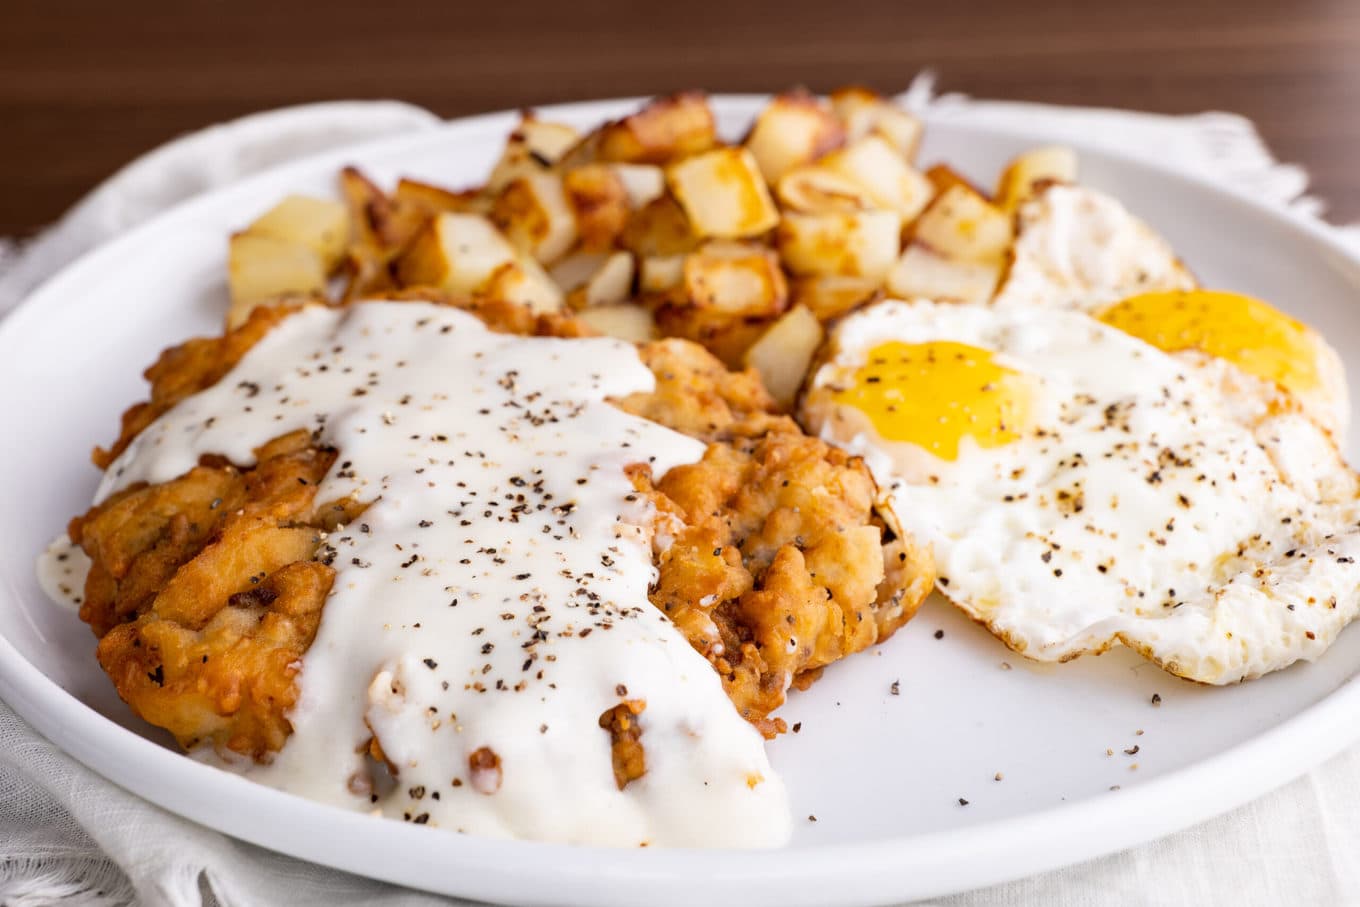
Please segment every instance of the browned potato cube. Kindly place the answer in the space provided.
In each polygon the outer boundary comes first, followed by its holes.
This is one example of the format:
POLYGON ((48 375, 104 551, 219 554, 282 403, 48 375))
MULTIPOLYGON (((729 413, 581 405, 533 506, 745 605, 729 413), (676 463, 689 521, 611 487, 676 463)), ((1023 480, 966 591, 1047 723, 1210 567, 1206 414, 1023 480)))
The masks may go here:
POLYGON ((899 212, 904 221, 911 221, 927 206, 933 194, 933 188, 924 175, 912 168, 897 150, 879 135, 872 134, 822 158, 821 164, 856 183, 872 198, 876 205, 899 212))
POLYGON ((833 91, 831 95, 831 107, 842 123, 850 141, 856 141, 870 134, 876 134, 886 140, 909 162, 915 158, 924 130, 920 120, 883 98, 872 90, 857 86, 852 86, 833 91))
POLYGON ((955 186, 961 186, 972 191, 981 197, 987 199, 986 195, 964 176, 946 164, 935 164, 926 171, 925 175, 934 188, 936 196, 955 186))
POLYGON ((443 212, 486 214, 490 212, 493 199, 480 189, 456 191, 407 178, 401 178, 393 194, 393 201, 421 207, 432 214, 443 212))
POLYGON ((852 212, 876 207, 873 198, 855 181, 825 167, 813 165, 795 168, 787 172, 777 184, 776 194, 781 204, 796 211, 808 213, 852 212))
POLYGON ((712 309, 727 315, 756 316, 773 315, 783 310, 787 302, 787 284, 775 253, 764 247, 750 243, 709 243, 686 258, 683 271, 685 296, 693 306, 703 309, 712 309))
POLYGON ((346 206, 341 202, 296 195, 290 195, 252 223, 245 232, 302 244, 314 249, 320 257, 328 273, 339 264, 350 236, 350 225, 346 206))
POLYGON ((242 232, 231 237, 229 249, 228 276, 231 301, 227 319, 228 328, 233 328, 242 324, 257 304, 285 293, 323 293, 326 287, 327 270, 319 253, 312 246, 273 236, 242 232))
POLYGON ((639 265, 639 287, 642 292, 652 294, 663 293, 676 287, 683 283, 685 254, 660 256, 650 256, 642 258, 639 265))
POLYGON ((578 314, 578 319, 600 334, 636 343, 644 343, 656 339, 659 334, 653 315, 646 309, 640 306, 628 304, 617 305, 597 306, 585 309, 578 314))
POLYGON ((1032 149, 1016 157, 1007 167, 1000 178, 996 193, 997 204, 1005 211, 1012 212, 1044 187, 1054 183, 1071 183, 1076 181, 1078 168, 1076 153, 1071 148, 1060 146, 1051 146, 1032 149))
POLYGON ((773 186, 791 167, 810 162, 844 143, 844 131, 826 103, 806 92, 799 91, 777 95, 757 118, 745 143, 751 152, 767 182, 773 186))
POLYGON ((913 236, 942 257, 975 262, 997 262, 1003 258, 1012 240, 1011 217, 965 185, 956 184, 947 189, 934 200, 913 226, 913 236))
POLYGON ((509 136, 501 157, 493 168, 486 187, 488 193, 495 194, 511 182, 523 176, 541 173, 561 159, 580 139, 578 131, 571 126, 540 121, 531 115, 525 117, 509 136))
POLYGON ((778 220, 778 214, 755 160, 748 150, 741 148, 721 148, 689 158, 671 167, 666 174, 672 191, 683 208, 695 232, 701 236, 724 238, 742 238, 756 236, 774 227, 778 220))
POLYGON ((609 165, 595 163, 567 171, 562 180, 568 201, 574 213, 582 248, 588 251, 596 251, 610 248, 627 223, 631 208, 627 190, 621 178, 609 165))
POLYGON ((791 409, 804 380, 811 362, 823 339, 823 330, 817 316, 804 306, 795 306, 777 320, 745 353, 745 365, 758 371, 766 388, 778 404, 786 410, 791 409))
POLYGON ((516 260, 505 264, 496 269, 478 295, 490 298, 523 305, 535 313, 557 312, 564 307, 564 295, 561 289, 531 256, 521 254, 516 260))
POLYGON ((716 143, 716 128, 714 118, 705 95, 700 92, 687 92, 667 97, 656 98, 637 113, 602 127, 597 138, 597 153, 600 160, 615 162, 662 164, 708 150, 716 143))
POLYGON ((634 273, 634 261, 631 253, 619 251, 605 256, 598 266, 585 281, 572 288, 567 298, 569 305, 574 309, 621 304, 631 298, 634 273))
POLYGON ((876 210, 847 213, 805 214, 790 212, 785 214, 776 231, 776 245, 783 261, 790 271, 799 275, 831 274, 857 276, 882 280, 898 258, 901 223, 898 215, 893 211, 876 210))
POLYGON ((517 259, 516 250, 488 219, 479 215, 445 213, 435 217, 413 243, 396 261, 395 268, 399 280, 403 286, 433 286, 455 294, 470 294, 482 288, 497 270, 517 259))
POLYGON ((791 293, 794 304, 808 308, 824 323, 864 305, 882 298, 883 294, 880 280, 838 275, 819 275, 799 278, 794 281, 791 293))
POLYGON ((677 255, 691 251, 699 245, 700 241, 679 203, 669 195, 663 195, 633 213, 619 239, 619 244, 640 257, 677 255))
POLYGON ((659 166, 646 164, 612 163, 608 165, 610 169, 621 182, 627 195, 630 208, 641 209, 663 195, 666 190, 664 170, 659 166))
POLYGON ((551 263, 571 249, 578 237, 576 218, 563 185, 563 178, 555 173, 542 172, 521 176, 506 185, 492 206, 491 219, 517 249, 532 255, 541 263, 551 263))
POLYGON ((1003 266, 1001 262, 973 262, 941 257, 922 244, 912 242, 887 277, 887 289, 892 296, 910 300, 915 298, 964 303, 982 303, 990 299, 1000 278, 1003 266))

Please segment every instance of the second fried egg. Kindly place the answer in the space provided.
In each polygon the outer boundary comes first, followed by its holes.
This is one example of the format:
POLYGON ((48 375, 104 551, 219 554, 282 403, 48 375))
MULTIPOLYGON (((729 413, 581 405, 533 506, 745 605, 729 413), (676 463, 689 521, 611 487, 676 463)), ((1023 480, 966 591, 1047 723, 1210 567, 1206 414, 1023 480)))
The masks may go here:
POLYGON ((1123 642, 1175 673, 1210 684, 1253 677, 1320 654, 1360 609, 1360 537, 1356 479, 1325 432, 1297 408, 1262 406, 1258 397, 1225 391, 1239 368, 1223 357, 1192 363, 1084 314, 1036 307, 997 308, 889 301, 857 312, 837 325, 805 395, 802 417, 812 430, 864 457, 890 496, 905 529, 934 548, 941 592, 1017 650, 1041 660, 1065 660, 1123 642))

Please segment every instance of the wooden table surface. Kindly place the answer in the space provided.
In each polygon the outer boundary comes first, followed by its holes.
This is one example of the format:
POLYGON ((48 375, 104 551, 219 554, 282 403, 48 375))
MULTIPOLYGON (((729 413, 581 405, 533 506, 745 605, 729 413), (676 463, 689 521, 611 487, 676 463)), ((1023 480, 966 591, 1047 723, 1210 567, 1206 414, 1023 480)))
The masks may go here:
POLYGON ((302 4, 275 0, 184 0, 124 3, 4 0, 0 21, 0 200, 0 235, 29 232, 49 222, 120 164, 179 133, 260 109, 320 99, 396 97, 449 116, 530 104, 701 87, 714 91, 769 91, 801 83, 819 91, 854 80, 888 91, 900 89, 924 66, 937 69, 940 88, 982 96, 1135 108, 1173 113, 1223 108, 1253 118, 1278 157, 1305 165, 1337 221, 1360 220, 1360 5, 1356 0, 1183 0, 1128 3, 989 0, 922 3, 887 0, 795 0, 766 4, 695 0, 665 5, 640 2, 515 3, 504 0, 302 4))

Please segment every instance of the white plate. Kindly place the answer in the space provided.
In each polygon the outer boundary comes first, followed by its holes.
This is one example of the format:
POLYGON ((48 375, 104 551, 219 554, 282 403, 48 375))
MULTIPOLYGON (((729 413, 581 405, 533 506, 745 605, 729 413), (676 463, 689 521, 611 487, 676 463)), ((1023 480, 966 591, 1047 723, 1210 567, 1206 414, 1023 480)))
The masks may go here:
MULTIPOLYGON (((324 864, 425 889, 494 901, 540 904, 683 904, 714 890, 750 906, 883 903, 968 889, 1111 852, 1205 819, 1289 780, 1358 737, 1360 631, 1347 631, 1326 658, 1238 687, 1206 689, 1171 677, 1124 650, 1058 667, 1029 664, 935 600, 890 642, 833 667, 808 693, 795 693, 781 715, 803 728, 770 746, 801 819, 789 848, 771 852, 598 850, 461 837, 305 802, 189 760, 128 713, 93 660, 93 637, 74 615, 46 603, 33 578, 33 558, 70 516, 85 509, 97 481, 87 451, 115 435, 115 415, 145 392, 139 373, 167 343, 217 329, 225 303, 225 237, 287 192, 332 193, 338 166, 355 162, 383 182, 404 174, 457 185, 481 181, 515 120, 507 112, 452 123, 441 129, 310 158, 191 202, 94 252, 51 281, 0 327, 0 411, 8 432, 0 461, 0 696, 62 748, 111 780, 179 814, 245 840, 324 864)), ((1165 234, 1207 284, 1258 294, 1317 326, 1342 352, 1353 380, 1360 375, 1360 261, 1315 225, 1174 173, 1089 150, 1082 155, 1083 182, 1115 193, 1165 234)), ((986 185, 1012 154, 1045 139, 940 122, 928 128, 924 161, 946 160, 986 185)), ((543 116, 587 126, 635 106, 624 100, 549 108, 543 116)), ((761 103, 755 97, 716 99, 723 130, 737 135, 761 103)))

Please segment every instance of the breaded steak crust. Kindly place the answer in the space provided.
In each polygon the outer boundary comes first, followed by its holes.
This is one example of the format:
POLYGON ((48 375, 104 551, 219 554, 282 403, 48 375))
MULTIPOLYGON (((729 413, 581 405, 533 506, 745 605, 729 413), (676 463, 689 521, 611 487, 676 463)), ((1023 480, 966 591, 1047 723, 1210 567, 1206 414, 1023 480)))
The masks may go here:
MULTIPOLYGON (((732 373, 701 347, 680 339, 641 346, 641 357, 657 377, 656 390, 617 401, 625 409, 708 443, 703 459, 655 478, 643 464, 632 469, 633 484, 654 502, 659 523, 654 542, 658 579, 649 596, 717 670, 737 710, 768 736, 783 729, 772 715, 794 683, 811 681, 824 666, 884 639, 912 616, 934 582, 930 558, 894 529, 861 462, 802 433, 791 419, 781 416, 753 373, 732 373)), ((316 501, 316 487, 343 452, 320 448, 308 434, 295 431, 260 448, 251 467, 208 456, 187 474, 162 484, 131 486, 72 521, 69 534, 93 559, 81 615, 99 638, 98 659, 134 712, 171 732, 185 748, 203 744, 262 760, 286 741, 304 655, 316 632, 336 570, 325 561, 325 534, 362 517, 364 501, 316 501)), ((94 454, 96 464, 106 469, 139 432, 182 399, 221 380, 259 339, 296 306, 258 307, 245 324, 221 337, 195 339, 170 349, 147 371, 151 398, 126 412, 116 444, 94 454)), ((567 315, 530 315, 520 305, 463 303, 495 330, 526 335, 580 337, 589 331, 567 315)), ((411 291, 406 298, 437 298, 437 294, 411 291)))

